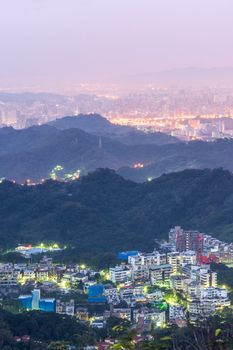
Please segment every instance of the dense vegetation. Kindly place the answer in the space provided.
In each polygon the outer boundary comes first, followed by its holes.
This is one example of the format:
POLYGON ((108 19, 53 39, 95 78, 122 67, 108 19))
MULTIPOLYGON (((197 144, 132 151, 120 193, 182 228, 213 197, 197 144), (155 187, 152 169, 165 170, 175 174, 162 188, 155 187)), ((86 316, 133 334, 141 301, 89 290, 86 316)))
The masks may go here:
POLYGON ((212 263, 211 269, 214 271, 216 271, 218 274, 218 284, 221 286, 225 286, 228 290, 228 295, 232 303, 233 301, 233 268, 231 267, 229 267, 224 264, 219 264, 221 263, 215 264, 217 263, 212 263))
POLYGON ((167 328, 163 330, 156 330, 153 332, 154 340, 143 343, 141 349, 144 350, 211 350, 229 350, 233 349, 233 335, 232 312, 231 310, 223 310, 225 311, 201 323, 195 327, 191 324, 187 323, 187 326, 183 328, 179 328, 175 326, 167 328))
POLYGON ((119 170, 119 173, 126 178, 139 182, 143 182, 149 177, 155 178, 164 173, 169 173, 186 169, 203 169, 208 168, 212 169, 221 167, 233 171, 233 160, 232 156, 233 150, 233 139, 223 139, 212 142, 196 141, 184 143, 169 144, 161 146, 156 150, 154 151, 153 158, 149 164, 145 164, 144 168, 139 169, 135 169, 131 167, 125 167, 119 170))
POLYGON ((176 225, 180 225, 187 229, 197 229, 217 236, 225 240, 232 241, 233 235, 233 177, 230 172, 219 169, 213 170, 188 170, 178 173, 165 175, 154 181, 140 184, 125 180, 109 169, 101 169, 75 182, 63 183, 48 181, 42 185, 32 186, 23 186, 4 181, 0 186, 0 216, 1 226, 0 233, 1 245, 5 247, 11 247, 19 243, 58 242, 75 248, 75 253, 94 253, 113 252, 126 249, 142 249, 149 250, 153 248, 155 238, 166 238, 170 228, 176 225))
MULTIPOLYGON (((152 328, 150 340, 146 341, 142 339, 141 341, 136 341, 136 330, 132 328, 128 321, 119 319, 113 317, 108 319, 105 330, 94 330, 87 326, 78 322, 73 318, 69 316, 35 311, 21 314, 12 314, 0 309, 0 348, 3 350, 68 350, 72 345, 74 349, 83 349, 84 346, 95 344, 98 340, 110 337, 117 340, 117 343, 111 347, 111 349, 140 350, 204 350, 229 350, 233 348, 233 323, 232 310, 224 310, 218 314, 199 324, 194 326, 188 322, 186 326, 182 328, 175 326, 176 325, 162 329, 152 328), (30 340, 16 342, 16 337, 21 338, 25 336, 29 336, 30 340)), ((142 336, 148 336, 145 332, 142 336)))
POLYGON ((64 344, 78 345, 80 349, 82 346, 94 344, 96 340, 96 333, 88 327, 76 321, 75 319, 65 315, 61 315, 53 313, 33 312, 18 314, 12 314, 0 309, 0 348, 3 350, 16 350, 20 349, 25 350, 29 349, 33 350, 56 349, 68 349, 64 344), (16 342, 14 337, 22 337, 26 335, 30 337, 30 342, 16 342))

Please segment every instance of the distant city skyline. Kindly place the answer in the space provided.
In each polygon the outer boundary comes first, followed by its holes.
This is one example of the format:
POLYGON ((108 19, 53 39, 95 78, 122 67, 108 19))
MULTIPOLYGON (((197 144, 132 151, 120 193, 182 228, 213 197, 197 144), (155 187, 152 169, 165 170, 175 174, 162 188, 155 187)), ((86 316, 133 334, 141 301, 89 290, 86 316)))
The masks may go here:
POLYGON ((232 42, 233 30, 232 22, 233 4, 231 0, 204 0, 161 0, 157 1, 151 0, 56 0, 9 0, 0 4, 1 19, 0 24, 0 43, 1 47, 0 68, 0 88, 37 85, 47 87, 56 86, 61 87, 84 82, 119 82, 124 84, 134 76, 143 76, 151 73, 189 67, 205 68, 222 67, 231 67, 233 60, 233 46, 232 42))

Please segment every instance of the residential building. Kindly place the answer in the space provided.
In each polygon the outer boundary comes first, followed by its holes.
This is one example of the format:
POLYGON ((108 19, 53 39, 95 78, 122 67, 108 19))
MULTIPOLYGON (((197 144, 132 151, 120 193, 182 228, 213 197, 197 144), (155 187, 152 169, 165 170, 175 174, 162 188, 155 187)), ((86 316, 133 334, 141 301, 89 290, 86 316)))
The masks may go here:
POLYGON ((160 265, 151 267, 150 270, 150 280, 152 285, 160 283, 165 283, 170 281, 170 277, 172 272, 172 266, 168 264, 163 264, 165 265, 160 265))
POLYGON ((176 249, 178 252, 182 252, 189 251, 189 250, 194 251, 198 256, 202 255, 203 249, 203 235, 197 231, 189 231, 179 230, 177 234, 176 243, 176 249))
POLYGON ((131 272, 128 267, 124 265, 120 265, 109 269, 110 279, 112 282, 117 284, 120 283, 124 283, 129 281, 131 277, 131 272))
POLYGON ((66 314, 72 316, 74 316, 75 310, 75 306, 74 301, 72 298, 71 300, 66 302, 62 302, 61 300, 57 300, 56 303, 56 313, 61 314, 66 314))

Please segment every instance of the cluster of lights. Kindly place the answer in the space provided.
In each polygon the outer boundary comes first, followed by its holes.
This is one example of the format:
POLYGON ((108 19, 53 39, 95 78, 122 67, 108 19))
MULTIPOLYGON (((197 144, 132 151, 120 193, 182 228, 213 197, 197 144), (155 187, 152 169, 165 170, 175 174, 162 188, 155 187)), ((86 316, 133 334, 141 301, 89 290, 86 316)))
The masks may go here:
POLYGON ((103 279, 103 280, 107 281, 110 280, 110 275, 108 270, 103 270, 99 272, 101 273, 100 274, 103 279))
POLYGON ((133 168, 136 169, 144 168, 144 164, 142 163, 137 163, 133 165, 133 168))
POLYGON ((57 243, 56 243, 52 245, 47 245, 43 243, 40 243, 38 247, 37 245, 36 248, 44 249, 47 250, 51 251, 54 250, 61 249, 57 243))
POLYGON ((58 173, 61 172, 63 169, 64 168, 60 165, 56 165, 58 166, 55 166, 52 170, 50 174, 50 178, 54 180, 57 180, 58 176, 57 172, 58 173))
POLYGON ((59 179, 63 181, 67 181, 76 180, 80 178, 81 170, 79 169, 72 173, 63 174, 64 169, 63 166, 59 165, 56 165, 52 170, 50 174, 50 178, 55 181, 59 179))
POLYGON ((60 288, 65 290, 69 289, 68 286, 69 288, 69 283, 65 280, 63 279, 59 284, 59 286, 60 288))

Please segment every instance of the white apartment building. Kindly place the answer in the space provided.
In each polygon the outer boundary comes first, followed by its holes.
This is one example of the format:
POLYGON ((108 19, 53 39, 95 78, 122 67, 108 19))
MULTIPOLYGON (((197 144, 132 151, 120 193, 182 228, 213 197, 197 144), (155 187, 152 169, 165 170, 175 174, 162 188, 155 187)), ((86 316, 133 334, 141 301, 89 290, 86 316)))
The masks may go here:
POLYGON ((160 283, 169 282, 172 271, 172 266, 168 264, 163 264, 165 265, 160 265, 151 267, 150 270, 150 277, 151 283, 152 285, 160 283))
POLYGON ((184 320, 186 318, 185 315, 184 309, 182 305, 170 305, 169 308, 169 321, 171 322, 177 320, 184 320))
POLYGON ((131 275, 131 270, 126 266, 117 266, 109 269, 110 279, 113 283, 117 284, 120 283, 124 283, 130 280, 132 273, 131 275))
POLYGON ((18 284, 18 271, 16 271, 12 268, 8 267, 10 268, 4 268, 0 269, 0 287, 8 287, 17 286, 18 284))
POLYGON ((229 307, 231 304, 229 299, 228 296, 227 290, 221 288, 217 288, 209 287, 211 288, 206 288, 201 290, 201 299, 202 303, 213 305, 217 308, 220 307, 229 307))

